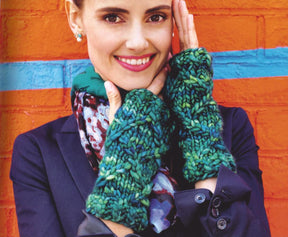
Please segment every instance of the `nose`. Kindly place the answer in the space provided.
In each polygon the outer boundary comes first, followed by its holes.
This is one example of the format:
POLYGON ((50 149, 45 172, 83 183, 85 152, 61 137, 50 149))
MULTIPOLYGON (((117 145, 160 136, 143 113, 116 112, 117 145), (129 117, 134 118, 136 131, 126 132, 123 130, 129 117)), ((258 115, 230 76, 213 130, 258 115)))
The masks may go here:
POLYGON ((126 47, 130 50, 134 50, 132 51, 139 52, 144 51, 149 45, 149 43, 145 35, 143 27, 142 28, 141 24, 133 24, 130 29, 129 32, 125 33, 128 35, 126 42, 126 47))

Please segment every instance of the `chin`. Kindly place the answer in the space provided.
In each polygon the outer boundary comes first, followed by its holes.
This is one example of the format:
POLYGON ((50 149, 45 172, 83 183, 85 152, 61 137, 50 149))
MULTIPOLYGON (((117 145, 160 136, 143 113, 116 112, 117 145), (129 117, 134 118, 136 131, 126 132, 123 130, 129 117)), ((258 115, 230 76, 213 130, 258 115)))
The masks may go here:
MULTIPOLYGON (((153 81, 151 80, 148 81, 147 78, 145 81, 144 79, 142 80, 136 77, 133 77, 123 82, 116 85, 125 90, 130 91, 134 89, 147 89, 151 83, 153 81)), ((145 77, 146 78, 149 76, 145 77)))

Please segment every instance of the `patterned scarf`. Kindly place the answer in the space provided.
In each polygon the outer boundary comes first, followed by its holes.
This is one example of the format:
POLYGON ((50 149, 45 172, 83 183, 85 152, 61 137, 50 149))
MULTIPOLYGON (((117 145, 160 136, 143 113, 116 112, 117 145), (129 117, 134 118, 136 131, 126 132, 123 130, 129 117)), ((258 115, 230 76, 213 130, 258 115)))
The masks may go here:
MULTIPOLYGON (((93 67, 89 67, 82 73, 75 77, 72 84, 71 97, 73 112, 76 118, 78 125, 81 143, 90 164, 94 172, 98 173, 98 166, 105 153, 104 143, 105 143, 106 132, 109 126, 108 114, 109 112, 109 103, 104 86, 104 82, 98 73, 95 72, 93 67)), ((169 175, 169 171, 167 167, 161 167, 154 178, 152 183, 154 184, 150 199, 149 220, 151 226, 156 233, 159 233, 168 228, 175 222, 176 211, 174 203, 174 190, 177 182, 169 175)), ((120 88, 121 96, 125 96, 125 91, 120 88)))

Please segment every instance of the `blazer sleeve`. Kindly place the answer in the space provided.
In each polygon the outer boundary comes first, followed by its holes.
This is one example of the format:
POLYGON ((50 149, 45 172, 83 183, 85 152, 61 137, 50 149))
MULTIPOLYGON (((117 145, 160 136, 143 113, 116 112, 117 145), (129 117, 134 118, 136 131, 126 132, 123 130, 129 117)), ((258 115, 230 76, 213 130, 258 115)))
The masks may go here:
POLYGON ((28 134, 23 134, 17 137, 14 144, 10 174, 10 177, 13 182, 13 186, 14 192, 19 231, 21 237, 41 236, 50 237, 64 237, 63 231, 57 213, 49 187, 49 184, 41 154, 39 147, 32 134, 26 133, 28 134))
POLYGON ((257 150, 258 150, 253 133, 253 129, 245 111, 239 108, 233 111, 232 126, 232 141, 231 152, 236 160, 237 168, 237 173, 234 173, 227 168, 223 166, 220 169, 214 194, 205 189, 193 189, 177 192, 175 195, 175 200, 178 216, 185 228, 198 233, 196 236, 239 236, 252 237, 259 236, 266 237, 270 236, 269 226, 264 206, 264 200, 262 178, 262 173, 259 168, 257 150))

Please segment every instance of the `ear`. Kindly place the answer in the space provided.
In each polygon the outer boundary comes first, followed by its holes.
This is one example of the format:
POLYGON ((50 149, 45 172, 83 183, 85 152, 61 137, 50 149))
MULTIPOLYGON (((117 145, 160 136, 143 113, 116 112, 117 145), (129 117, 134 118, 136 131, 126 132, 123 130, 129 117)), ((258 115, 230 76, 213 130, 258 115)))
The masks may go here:
POLYGON ((176 28, 176 23, 174 17, 172 19, 172 31, 173 33, 176 28))
POLYGON ((81 9, 79 9, 73 1, 74 0, 65 0, 65 8, 68 21, 70 28, 74 35, 78 33, 84 34, 83 33, 83 27, 81 15, 81 9))

